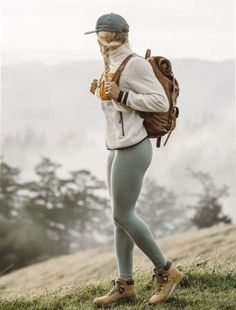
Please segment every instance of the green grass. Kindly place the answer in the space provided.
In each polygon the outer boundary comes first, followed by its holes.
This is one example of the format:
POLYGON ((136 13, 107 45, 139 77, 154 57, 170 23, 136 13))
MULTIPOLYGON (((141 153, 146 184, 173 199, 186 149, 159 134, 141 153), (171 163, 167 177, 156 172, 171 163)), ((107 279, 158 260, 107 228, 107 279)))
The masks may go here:
MULTIPOLYGON (((179 310, 183 309, 188 310, 200 309, 209 310, 231 310, 236 309, 236 266, 226 263, 218 263, 213 266, 192 264, 188 266, 183 265, 179 268, 184 272, 185 276, 179 287, 168 301, 161 305, 155 306, 148 306, 148 300, 152 294, 154 288, 150 284, 152 272, 147 273, 137 272, 134 277, 140 301, 133 305, 127 303, 112 308, 125 310, 138 309, 154 309, 163 310, 161 309, 179 310)), ((69 288, 64 291, 60 290, 27 300, 23 298, 2 299, 0 302, 0 310, 23 310, 27 309, 32 310, 85 310, 96 309, 93 303, 93 299, 98 296, 105 294, 112 286, 110 277, 101 284, 97 283, 78 286, 69 288)))

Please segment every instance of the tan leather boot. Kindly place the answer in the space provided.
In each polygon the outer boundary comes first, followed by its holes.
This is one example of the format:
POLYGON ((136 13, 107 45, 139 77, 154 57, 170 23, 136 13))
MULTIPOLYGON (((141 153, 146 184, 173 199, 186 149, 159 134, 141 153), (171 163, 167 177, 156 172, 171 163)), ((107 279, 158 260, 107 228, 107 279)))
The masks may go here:
POLYGON ((115 278, 117 279, 111 281, 113 284, 113 288, 105 295, 100 297, 96 297, 93 302, 94 302, 97 307, 105 307, 115 303, 126 301, 131 302, 136 302, 138 297, 134 284, 134 280, 126 280, 120 277, 115 278))
POLYGON ((184 275, 181 271, 179 271, 171 262, 171 265, 168 270, 163 269, 159 272, 155 267, 154 269, 154 273, 152 277, 152 281, 156 279, 156 286, 157 286, 153 295, 149 300, 149 305, 151 305, 161 303, 165 301, 171 297, 177 286, 181 281, 184 275))

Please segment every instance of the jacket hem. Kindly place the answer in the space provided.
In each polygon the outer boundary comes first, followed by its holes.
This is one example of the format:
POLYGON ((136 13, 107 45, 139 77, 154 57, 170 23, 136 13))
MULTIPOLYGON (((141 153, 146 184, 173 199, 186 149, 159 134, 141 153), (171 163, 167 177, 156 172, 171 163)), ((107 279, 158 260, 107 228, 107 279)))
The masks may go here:
POLYGON ((107 151, 108 150, 116 150, 129 148, 138 144, 145 140, 148 136, 149 137, 148 135, 146 136, 138 142, 134 144, 124 147, 116 148, 108 148, 106 144, 107 151))

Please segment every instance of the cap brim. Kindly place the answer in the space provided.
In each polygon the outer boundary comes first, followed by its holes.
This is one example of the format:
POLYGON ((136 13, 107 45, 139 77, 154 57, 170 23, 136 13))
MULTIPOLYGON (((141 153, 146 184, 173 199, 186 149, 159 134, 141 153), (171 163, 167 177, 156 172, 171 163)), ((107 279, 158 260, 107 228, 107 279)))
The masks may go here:
POLYGON ((97 30, 92 30, 94 31, 88 31, 83 34, 88 34, 97 32, 97 30))

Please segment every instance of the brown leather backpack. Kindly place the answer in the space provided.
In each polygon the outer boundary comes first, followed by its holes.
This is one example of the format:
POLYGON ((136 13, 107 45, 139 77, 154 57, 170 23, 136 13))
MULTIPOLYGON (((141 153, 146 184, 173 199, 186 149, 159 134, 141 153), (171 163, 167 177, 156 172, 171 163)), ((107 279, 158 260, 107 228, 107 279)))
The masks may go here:
MULTIPOLYGON (((168 98, 170 106, 168 112, 145 112, 136 110, 144 120, 144 125, 150 138, 157 138, 156 146, 160 148, 161 141, 161 137, 168 134, 164 143, 164 147, 168 140, 171 133, 176 127, 176 119, 179 114, 179 109, 176 105, 179 94, 179 85, 173 74, 171 63, 167 58, 160 56, 151 56, 151 50, 147 49, 146 53, 145 58, 152 66, 155 75, 162 85, 168 98)), ((125 58, 117 70, 111 81, 115 81, 119 86, 119 81, 121 73, 129 60, 133 56, 138 54, 134 53, 125 58)))

